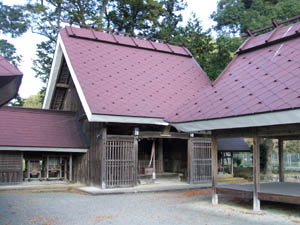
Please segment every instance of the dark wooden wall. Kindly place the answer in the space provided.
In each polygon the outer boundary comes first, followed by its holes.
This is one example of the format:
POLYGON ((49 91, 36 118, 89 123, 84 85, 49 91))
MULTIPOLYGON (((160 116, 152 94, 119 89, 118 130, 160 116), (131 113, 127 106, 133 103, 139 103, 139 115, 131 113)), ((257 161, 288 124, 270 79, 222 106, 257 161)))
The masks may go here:
POLYGON ((9 183, 22 182, 23 180, 23 173, 22 169, 23 169, 22 165, 23 161, 22 153, 21 152, 17 152, 1 151, 0 154, 0 183, 9 183))
MULTIPOLYGON (((88 143, 86 144, 89 144, 90 134, 90 124, 87 120, 85 116, 84 110, 78 95, 74 84, 72 79, 70 77, 68 84, 68 89, 67 89, 61 109, 67 111, 73 111, 77 113, 78 121, 79 126, 81 126, 82 131, 86 137, 88 143)), ((90 174, 89 165, 89 151, 86 153, 73 155, 73 161, 72 165, 73 171, 72 178, 73 182, 77 182, 82 183, 89 184, 90 180, 90 177, 89 172, 90 174)))

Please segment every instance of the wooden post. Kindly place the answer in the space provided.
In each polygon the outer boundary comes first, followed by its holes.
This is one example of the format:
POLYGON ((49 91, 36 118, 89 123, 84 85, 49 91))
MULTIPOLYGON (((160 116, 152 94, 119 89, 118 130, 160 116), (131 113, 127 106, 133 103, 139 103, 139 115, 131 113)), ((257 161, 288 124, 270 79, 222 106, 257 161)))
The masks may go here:
POLYGON ((284 159, 283 150, 283 141, 280 137, 278 140, 278 147, 279 163, 279 180, 280 182, 284 182, 284 162, 283 157, 284 159))
POLYGON ((156 178, 156 172, 155 169, 156 171, 155 160, 155 152, 156 154, 155 149, 155 140, 153 140, 152 150, 153 152, 153 168, 152 179, 155 180, 156 178))
POLYGON ((187 161, 188 165, 188 169, 187 167, 188 175, 187 173, 188 179, 188 183, 191 184, 193 183, 192 168, 192 147, 193 145, 192 138, 189 138, 188 141, 188 151, 187 155, 188 153, 187 157, 188 163, 187 161))
POLYGON ((231 152, 231 172, 232 178, 234 175, 234 167, 233 156, 233 152, 231 152))
POLYGON ((62 158, 60 155, 60 160, 59 161, 60 165, 59 176, 60 180, 62 177, 62 158))
POLYGON ((163 156, 163 139, 161 138, 159 139, 158 140, 158 161, 159 165, 158 168, 159 166, 158 170, 159 172, 163 172, 164 171, 163 156))
POLYGON ((50 178, 49 177, 49 155, 47 155, 46 162, 46 179, 50 178))
POLYGON ((67 160, 68 159, 64 158, 64 179, 67 180, 67 160))
POLYGON ((72 152, 69 157, 69 181, 72 182, 72 152))
POLYGON ((30 177, 30 160, 27 160, 27 178, 29 181, 30 177))
POLYGON ((253 180, 254 184, 253 199, 253 210, 256 211, 260 211, 260 201, 258 197, 258 194, 260 190, 260 141, 259 137, 255 134, 253 138, 253 180))
POLYGON ((135 181, 135 185, 139 184, 138 183, 137 175, 138 173, 138 138, 136 137, 134 137, 134 142, 133 146, 135 155, 135 173, 134 177, 135 181))
POLYGON ((217 205, 218 203, 218 196, 216 191, 217 181, 218 166, 218 162, 217 155, 218 157, 217 150, 217 136, 213 133, 212 132, 211 145, 211 149, 212 171, 212 203, 213 205, 217 205))
POLYGON ((101 154, 101 188, 104 189, 106 188, 106 146, 107 132, 107 128, 105 127, 104 126, 101 130, 101 143, 100 141, 101 147, 100 146, 101 154))

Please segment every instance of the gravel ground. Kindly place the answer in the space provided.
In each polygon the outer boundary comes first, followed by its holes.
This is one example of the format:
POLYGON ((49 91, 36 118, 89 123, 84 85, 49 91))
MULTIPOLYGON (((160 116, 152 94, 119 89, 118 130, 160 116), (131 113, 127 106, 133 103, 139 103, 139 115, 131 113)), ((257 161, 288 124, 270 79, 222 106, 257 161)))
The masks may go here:
POLYGON ((0 225, 11 225, 18 224, 22 225, 43 224, 51 225, 62 224, 82 224, 86 225, 91 224, 150 225, 157 224, 161 225, 198 224, 211 224, 215 225, 222 224, 234 224, 238 225, 245 224, 249 225, 256 224, 300 224, 300 206, 293 205, 262 202, 262 212, 254 213, 251 209, 253 203, 245 201, 220 198, 220 203, 217 207, 210 204, 210 189, 205 189, 201 190, 158 193, 111 195, 92 196, 71 191, 61 192, 45 192, 35 193, 28 191, 18 191, 0 192, 0 225))

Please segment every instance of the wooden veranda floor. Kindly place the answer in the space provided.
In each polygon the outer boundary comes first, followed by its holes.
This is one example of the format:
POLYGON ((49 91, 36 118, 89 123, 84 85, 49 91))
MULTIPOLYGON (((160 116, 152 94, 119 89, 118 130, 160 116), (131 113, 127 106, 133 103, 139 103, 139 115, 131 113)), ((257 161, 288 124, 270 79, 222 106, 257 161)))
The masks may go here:
MULTIPOLYGON (((258 198, 261 200, 279 202, 296 204, 300 204, 300 183, 280 182, 275 182, 271 183, 260 183, 260 190, 258 193, 258 198)), ((242 198, 253 199, 253 194, 254 184, 226 184, 224 185, 217 185, 217 193, 226 195, 238 198, 242 198)))

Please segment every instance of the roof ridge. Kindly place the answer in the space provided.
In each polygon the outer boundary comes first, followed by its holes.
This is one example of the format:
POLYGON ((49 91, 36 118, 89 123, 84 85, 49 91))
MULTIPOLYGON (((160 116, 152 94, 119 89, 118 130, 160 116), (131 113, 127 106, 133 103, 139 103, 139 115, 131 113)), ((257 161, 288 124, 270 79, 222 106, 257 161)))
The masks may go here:
POLYGON ((116 32, 112 30, 106 32, 100 31, 90 28, 74 27, 70 26, 66 26, 61 30, 65 30, 68 36, 75 38, 80 38, 94 41, 110 43, 111 44, 115 44, 123 46, 136 48, 140 49, 144 49, 161 52, 172 54, 189 57, 192 57, 192 55, 188 49, 184 45, 182 42, 182 46, 178 45, 171 44, 166 40, 162 40, 154 38, 150 36, 146 37, 138 35, 134 35, 122 32, 116 32))
POLYGON ((278 25, 276 28, 268 32, 254 36, 256 35, 250 35, 250 37, 243 42, 243 43, 236 52, 236 54, 241 54, 258 49, 262 48, 279 43, 283 42, 290 39, 296 38, 300 36, 300 22, 295 23, 285 26, 278 25), (281 31, 286 31, 284 32, 281 31))

